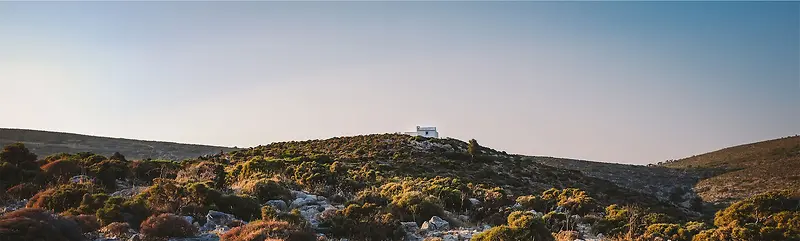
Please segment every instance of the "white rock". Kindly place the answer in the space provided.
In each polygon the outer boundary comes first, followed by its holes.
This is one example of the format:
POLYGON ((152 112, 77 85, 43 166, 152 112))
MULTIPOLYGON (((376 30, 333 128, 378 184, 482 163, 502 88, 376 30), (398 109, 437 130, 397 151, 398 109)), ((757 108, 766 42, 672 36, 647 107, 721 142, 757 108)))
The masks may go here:
POLYGON ((231 228, 227 227, 233 222, 243 222, 237 219, 233 215, 213 210, 209 210, 208 214, 206 216, 206 222, 202 229, 205 230, 213 230, 218 229, 227 230, 231 228))
POLYGON ((470 203, 473 205, 480 205, 481 203, 482 202, 475 198, 469 198, 470 203))

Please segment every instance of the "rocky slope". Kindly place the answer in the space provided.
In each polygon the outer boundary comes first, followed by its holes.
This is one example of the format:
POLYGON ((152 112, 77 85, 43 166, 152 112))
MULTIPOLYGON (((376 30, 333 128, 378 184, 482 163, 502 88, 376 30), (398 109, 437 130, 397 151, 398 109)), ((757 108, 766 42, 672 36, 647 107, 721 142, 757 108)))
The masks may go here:
POLYGON ((777 139, 736 146, 682 159, 660 163, 660 166, 688 172, 704 173, 705 177, 695 185, 695 190, 706 202, 726 204, 746 198, 766 191, 783 190, 791 190, 795 195, 800 196, 800 136, 791 136, 777 139))

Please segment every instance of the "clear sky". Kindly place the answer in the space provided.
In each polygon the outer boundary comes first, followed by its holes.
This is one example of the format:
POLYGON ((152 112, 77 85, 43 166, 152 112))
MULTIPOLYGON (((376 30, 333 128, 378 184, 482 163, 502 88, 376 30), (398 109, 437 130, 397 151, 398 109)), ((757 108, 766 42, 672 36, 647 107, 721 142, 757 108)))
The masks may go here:
POLYGON ((612 162, 643 164, 689 156, 725 147, 800 133, 800 3, 690 2, 337 2, 112 2, 1 2, 0 7, 0 127, 39 129, 107 136, 245 147, 279 141, 326 138, 335 136, 410 131, 417 125, 436 125, 442 135, 462 139, 475 138, 483 145, 513 153, 565 157, 612 162))

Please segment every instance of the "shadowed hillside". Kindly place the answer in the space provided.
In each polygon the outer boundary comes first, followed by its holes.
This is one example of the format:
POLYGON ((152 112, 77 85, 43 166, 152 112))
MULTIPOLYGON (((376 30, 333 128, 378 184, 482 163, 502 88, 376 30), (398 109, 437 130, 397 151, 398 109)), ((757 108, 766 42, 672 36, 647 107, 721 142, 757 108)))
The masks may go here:
POLYGON ((233 151, 233 148, 202 145, 182 144, 169 142, 149 141, 104 137, 34 130, 0 128, 0 146, 18 142, 22 143, 38 156, 43 157, 53 154, 65 152, 69 153, 88 152, 109 156, 115 152, 119 152, 130 159, 143 159, 148 158, 157 159, 180 160, 188 158, 194 158, 202 155, 219 153, 221 151, 233 151))
POLYGON ((792 136, 783 138, 736 146, 704 154, 659 164, 665 167, 692 171, 711 170, 713 174, 708 178, 701 180, 695 187, 696 192, 707 202, 721 202, 726 203, 746 198, 762 192, 774 190, 788 190, 793 191, 795 195, 800 195, 800 157, 800 136, 792 136))
POLYGON ((549 166, 579 171, 585 175, 604 180, 609 181, 621 187, 645 194, 652 195, 663 201, 670 202, 689 209, 699 210, 701 202, 692 191, 693 186, 701 179, 701 174, 692 170, 673 169, 664 167, 633 165, 587 161, 561 158, 532 156, 534 157, 528 157, 535 162, 549 166))

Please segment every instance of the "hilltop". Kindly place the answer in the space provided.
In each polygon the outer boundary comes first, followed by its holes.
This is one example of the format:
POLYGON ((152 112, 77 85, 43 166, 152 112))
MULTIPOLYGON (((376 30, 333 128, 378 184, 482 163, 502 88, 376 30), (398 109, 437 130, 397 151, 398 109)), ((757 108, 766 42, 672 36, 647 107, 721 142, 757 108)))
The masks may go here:
POLYGON ((138 140, 95 136, 37 130, 17 129, 0 128, 0 146, 4 146, 12 143, 21 142, 34 153, 41 157, 64 152, 68 153, 87 152, 109 156, 115 152, 119 152, 131 159, 144 159, 149 158, 156 159, 179 160, 210 154, 216 154, 222 151, 226 152, 236 150, 235 148, 204 145, 174 143, 170 142, 138 140))

